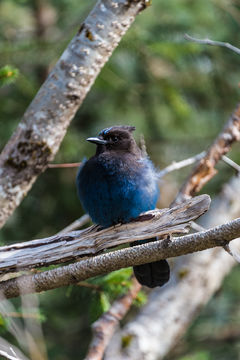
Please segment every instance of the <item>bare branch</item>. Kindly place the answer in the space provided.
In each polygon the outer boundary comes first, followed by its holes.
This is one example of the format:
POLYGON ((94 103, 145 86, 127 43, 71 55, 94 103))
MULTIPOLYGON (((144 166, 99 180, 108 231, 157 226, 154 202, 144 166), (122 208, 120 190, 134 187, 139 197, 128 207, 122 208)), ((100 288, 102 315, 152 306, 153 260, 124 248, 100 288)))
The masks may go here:
POLYGON ((238 174, 240 174, 240 165, 239 165, 235 162, 226 156, 224 155, 223 154, 222 159, 223 161, 237 171, 238 174))
POLYGON ((40 318, 40 317, 39 313, 30 313, 14 312, 8 312, 10 313, 5 313, 3 317, 10 318, 8 317, 17 318, 26 318, 39 320, 40 318))
POLYGON ((85 256, 94 255, 105 249, 122 244, 153 237, 179 233, 184 233, 188 232, 189 222, 194 220, 208 210, 210 203, 210 199, 208 195, 201 195, 171 209, 165 209, 149 211, 143 214, 133 222, 121 225, 120 224, 103 230, 96 226, 66 234, 55 235, 48 238, 29 241, 2 247, 0 247, 0 273, 30 269, 75 260, 81 256, 85 256))
POLYGON ((113 303, 109 311, 105 312, 98 320, 94 322, 92 326, 93 334, 93 339, 89 347, 88 353, 85 360, 102 360, 104 352, 107 345, 120 321, 126 314, 136 297, 141 287, 141 286, 134 277, 133 279, 133 283, 131 288, 127 294, 122 296, 113 303))
MULTIPOLYGON (((160 178, 164 176, 173 171, 178 170, 184 167, 186 167, 193 164, 197 161, 199 160, 206 155, 206 151, 201 153, 187 159, 182 160, 178 162, 175 161, 171 164, 164 168, 158 172, 158 177, 160 178)), ((48 164, 49 169, 50 168, 65 168, 78 167, 82 164, 80 163, 64 163, 60 164, 48 164)), ((141 136, 140 141, 140 147, 142 151, 142 153, 145 157, 147 155, 145 141, 144 143, 144 138, 145 137, 141 136)))
POLYGON ((223 245, 240 236, 240 218, 226 224, 201 232, 174 238, 171 242, 167 237, 166 239, 115 251, 79 261, 79 262, 51 270, 30 275, 21 276, 0 283, 0 291, 7 298, 19 296, 21 288, 21 294, 44 291, 82 281, 95 276, 105 274, 109 272, 134 265, 138 265, 159 260, 191 253, 223 245))
POLYGON ((54 169, 59 168, 75 168, 80 166, 81 164, 81 162, 77 162, 79 163, 63 163, 59 164, 53 163, 48 164, 47 167, 51 169, 54 168, 54 169))
POLYGON ((187 34, 185 34, 184 37, 186 40, 194 42, 200 44, 208 45, 213 46, 218 46, 227 48, 232 51, 240 55, 240 49, 234 46, 229 43, 217 41, 214 41, 207 38, 203 39, 198 39, 187 34))
POLYGON ((98 0, 97 4, 81 26, 77 34, 72 40, 66 49, 25 113, 14 134, 5 147, 0 157, 0 201, 1 205, 0 218, 1 227, 20 203, 35 181, 38 175, 46 169, 49 162, 53 160, 72 118, 88 93, 98 74, 139 12, 149 5, 149 0, 142 0, 128 1, 126 6, 126 0, 98 0))
POLYGON ((203 158, 206 154, 206 152, 203 152, 187 159, 177 162, 174 161, 174 162, 158 172, 159 179, 160 178, 164 176, 173 171, 178 170, 182 168, 193 164, 203 158))

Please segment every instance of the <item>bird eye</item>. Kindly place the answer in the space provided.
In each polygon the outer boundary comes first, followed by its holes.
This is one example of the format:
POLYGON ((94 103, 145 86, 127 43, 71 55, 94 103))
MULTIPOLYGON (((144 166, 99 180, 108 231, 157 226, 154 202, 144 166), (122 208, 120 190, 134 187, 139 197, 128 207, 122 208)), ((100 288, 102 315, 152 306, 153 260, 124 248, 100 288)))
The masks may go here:
POLYGON ((116 142, 120 139, 116 136, 112 136, 111 139, 113 142, 116 142))

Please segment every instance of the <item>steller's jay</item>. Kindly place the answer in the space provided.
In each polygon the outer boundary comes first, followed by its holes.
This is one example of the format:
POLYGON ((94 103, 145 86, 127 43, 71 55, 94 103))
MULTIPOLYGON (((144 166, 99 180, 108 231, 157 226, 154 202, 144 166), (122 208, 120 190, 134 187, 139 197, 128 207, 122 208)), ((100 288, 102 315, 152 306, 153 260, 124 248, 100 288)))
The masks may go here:
MULTIPOLYGON (((136 127, 128 126, 114 126, 109 128, 102 130, 97 137, 88 138, 87 141, 97 144, 96 154, 80 166, 76 179, 78 194, 83 207, 90 216, 94 223, 98 224, 105 228, 120 223, 126 223, 137 217, 143 212, 154 209, 156 205, 159 194, 158 181, 157 173, 152 163, 147 156, 143 156, 133 137, 132 133, 136 127)), ((170 270, 166 260, 158 261, 133 267, 135 276, 140 283, 151 288, 164 285, 169 279, 170 270)), ((133 245, 137 245, 136 241, 133 245)))

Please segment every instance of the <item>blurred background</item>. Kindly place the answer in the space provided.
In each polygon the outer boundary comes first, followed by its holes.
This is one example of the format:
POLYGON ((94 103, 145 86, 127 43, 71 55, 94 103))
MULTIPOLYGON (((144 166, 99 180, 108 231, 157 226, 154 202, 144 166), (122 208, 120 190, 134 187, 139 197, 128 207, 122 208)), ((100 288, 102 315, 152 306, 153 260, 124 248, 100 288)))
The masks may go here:
MULTIPOLYGON (((239 46, 240 22, 240 0, 203 0, 199 1, 183 0, 154 0, 151 6, 138 17, 104 68, 80 109, 73 120, 56 158, 55 163, 78 162, 94 153, 95 147, 84 140, 88 137, 96 135, 101 129, 113 125, 128 124, 136 126, 136 139, 144 135, 148 152, 157 168, 163 168, 172 162, 181 160, 205 150, 220 131, 239 101, 240 57, 227 49, 191 43, 184 40, 184 33, 201 38, 207 37, 239 46)), ((94 0, 0 0, 0 68, 8 65, 20 73, 11 84, 3 83, 0 91, 0 151, 8 140, 35 94, 88 13, 95 4, 94 0)), ((75 189, 76 168, 66 169, 49 169, 39 177, 33 188, 0 233, 1 245, 48 236, 57 232, 83 214, 75 189)), ((90 338, 90 324, 108 305, 111 295, 103 293, 99 295, 96 291, 78 286, 70 286, 41 294, 39 320, 42 324, 50 360, 60 360, 81 358, 85 352, 90 338)), ((175 350, 167 359, 196 360, 235 360, 240 358, 240 296, 239 267, 235 267, 224 283, 222 288, 204 309, 175 350)), ((188 168, 169 175, 162 180, 159 207, 167 207, 173 199, 179 187, 189 172, 188 168)), ((221 162, 218 166, 219 174, 203 189, 213 197, 220 191, 223 185, 235 172, 221 162)), ((0 317, 0 334, 14 343, 14 339, 9 334, 7 321, 0 317)), ((229 155, 235 162, 240 162, 240 144, 236 144, 229 155)), ((20 307, 19 300, 13 300, 16 308, 20 307)))

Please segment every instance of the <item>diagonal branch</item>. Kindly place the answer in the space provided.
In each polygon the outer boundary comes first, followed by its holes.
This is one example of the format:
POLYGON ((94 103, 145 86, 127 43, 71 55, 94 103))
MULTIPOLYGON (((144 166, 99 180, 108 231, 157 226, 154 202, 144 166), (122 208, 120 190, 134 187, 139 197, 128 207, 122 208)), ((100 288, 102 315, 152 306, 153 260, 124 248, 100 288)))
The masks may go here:
POLYGON ((199 39, 191 36, 187 34, 185 34, 184 37, 186 40, 194 42, 200 44, 214 46, 218 46, 227 48, 232 51, 240 55, 240 49, 234 46, 229 43, 218 41, 214 41, 210 39, 207 38, 203 39, 199 39))
POLYGON ((5 147, 0 157, 0 201, 1 205, 0 218, 0 227, 4 225, 7 219, 19 204, 30 189, 39 174, 45 170, 49 162, 53 160, 69 125, 71 120, 87 94, 101 69, 107 61, 123 36, 134 20, 137 14, 150 4, 148 0, 99 0, 88 16, 66 49, 25 113, 15 132, 5 147))
POLYGON ((177 170, 182 169, 182 168, 193 164, 203 158, 206 154, 205 151, 194 156, 184 160, 177 162, 175 161, 171 164, 164 168, 158 172, 158 177, 161 178, 165 176, 171 172, 177 170))

